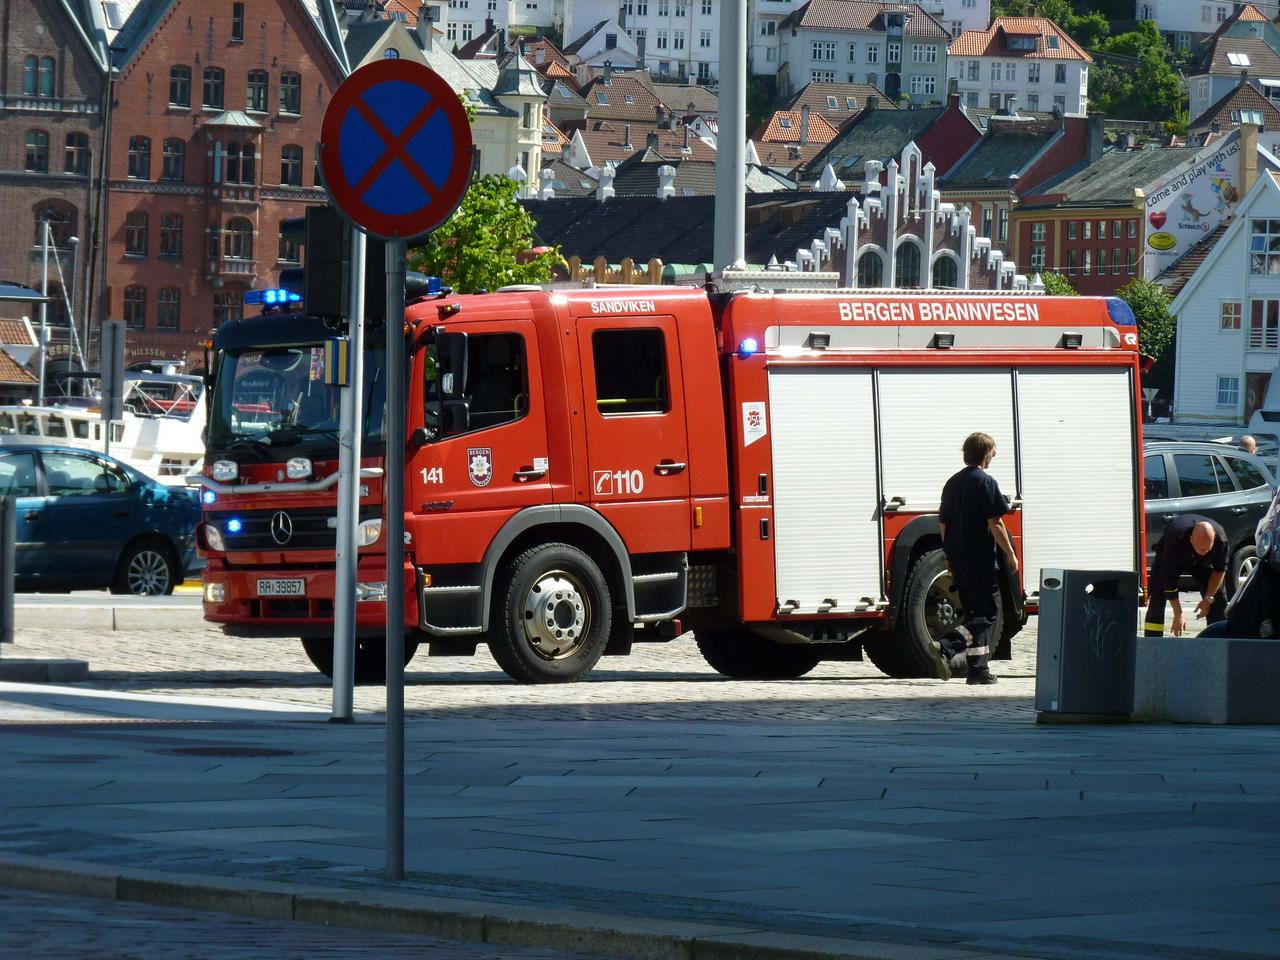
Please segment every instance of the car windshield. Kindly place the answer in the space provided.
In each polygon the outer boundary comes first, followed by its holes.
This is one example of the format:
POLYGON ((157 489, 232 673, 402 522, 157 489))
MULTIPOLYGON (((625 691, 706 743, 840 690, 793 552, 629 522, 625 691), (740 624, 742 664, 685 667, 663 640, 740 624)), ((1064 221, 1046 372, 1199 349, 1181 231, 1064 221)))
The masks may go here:
MULTIPOLYGON (((273 459, 299 451, 315 456, 337 455, 341 388, 325 384, 325 348, 322 343, 230 351, 222 358, 214 391, 206 455, 240 453, 252 458, 273 459)), ((365 350, 364 379, 364 453, 382 452, 385 391, 384 370, 385 352, 381 345, 365 350)))

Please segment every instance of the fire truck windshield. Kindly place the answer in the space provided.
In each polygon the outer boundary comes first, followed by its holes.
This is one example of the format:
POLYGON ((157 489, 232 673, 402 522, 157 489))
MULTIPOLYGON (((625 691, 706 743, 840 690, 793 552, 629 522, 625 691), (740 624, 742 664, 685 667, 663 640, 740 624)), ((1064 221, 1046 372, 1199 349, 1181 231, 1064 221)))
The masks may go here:
MULTIPOLYGON (((313 457, 337 456, 340 419, 339 410, 341 387, 325 385, 325 350, 322 344, 295 345, 251 348, 223 353, 214 390, 206 454, 211 460, 214 455, 276 461, 301 453, 313 457)), ((385 393, 383 376, 385 353, 380 345, 365 351, 363 424, 364 452, 381 454, 382 450, 385 393)))

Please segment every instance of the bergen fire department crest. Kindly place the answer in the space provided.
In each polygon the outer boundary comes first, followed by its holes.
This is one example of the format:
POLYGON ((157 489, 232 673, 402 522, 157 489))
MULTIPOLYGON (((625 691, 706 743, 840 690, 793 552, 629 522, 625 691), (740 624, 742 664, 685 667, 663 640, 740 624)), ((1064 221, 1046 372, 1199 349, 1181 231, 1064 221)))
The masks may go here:
POLYGON ((468 473, 470 481, 477 487, 487 486, 493 478, 493 460, 491 448, 468 448, 468 473))

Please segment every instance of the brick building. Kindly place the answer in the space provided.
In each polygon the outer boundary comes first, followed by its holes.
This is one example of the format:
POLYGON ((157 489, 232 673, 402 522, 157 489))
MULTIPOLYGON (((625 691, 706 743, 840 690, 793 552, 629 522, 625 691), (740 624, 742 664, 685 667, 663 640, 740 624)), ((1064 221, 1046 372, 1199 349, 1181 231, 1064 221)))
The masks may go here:
POLYGON ((325 201, 315 164, 324 111, 342 71, 312 9, 301 0, 257 0, 253 3, 216 0, 143 0, 133 11, 112 46, 117 75, 113 83, 107 216, 106 316, 127 323, 127 362, 183 356, 198 367, 201 344, 214 325, 240 315, 245 289, 274 285, 279 270, 298 263, 298 249, 279 240, 280 220, 302 214, 307 204, 325 201))
MULTIPOLYGON (((98 223, 100 201, 94 176, 102 156, 106 50, 94 17, 101 15, 99 4, 73 3, 68 0, 5 0, 0 28, 0 222, 4 222, 8 239, 0 245, 0 278, 39 288, 41 279, 41 219, 49 220, 54 251, 50 261, 50 286, 54 294, 74 297, 74 315, 80 328, 101 267, 98 223)), ((51 356, 67 355, 66 327, 53 330, 51 356)), ((0 317, 16 319, 31 311, 31 307, 0 303, 0 317)), ((51 323, 65 324, 64 304, 57 300, 48 313, 51 323)))

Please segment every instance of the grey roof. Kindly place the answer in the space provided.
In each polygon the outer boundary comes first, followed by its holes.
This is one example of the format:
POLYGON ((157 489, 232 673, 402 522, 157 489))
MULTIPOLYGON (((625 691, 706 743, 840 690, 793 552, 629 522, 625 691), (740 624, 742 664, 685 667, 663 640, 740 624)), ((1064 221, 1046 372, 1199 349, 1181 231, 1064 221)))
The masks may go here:
POLYGON ((1067 205, 1102 205, 1111 204, 1128 205, 1133 202, 1133 189, 1145 187, 1180 166, 1192 161, 1199 151, 1197 147, 1166 147, 1125 151, 1115 151, 1084 167, 1076 166, 1026 192, 1025 206, 1037 206, 1034 196, 1063 193, 1067 205))
POLYGON ((972 187, 1011 187, 1035 159, 1054 142, 1060 132, 1058 121, 1001 120, 992 123, 988 131, 957 163, 942 179, 943 188, 972 187))
POLYGON ((549 106, 570 107, 584 110, 588 109, 588 102, 562 79, 557 79, 552 85, 547 95, 549 106))
POLYGON ((441 44, 433 44, 432 49, 423 51, 427 66, 439 75, 457 92, 466 94, 479 114, 503 116, 514 116, 516 112, 494 98, 492 91, 498 80, 498 66, 493 60, 460 60, 441 44))
POLYGON ((886 162, 891 158, 898 156, 907 144, 920 138, 948 108, 939 106, 914 108, 903 110, 864 110, 844 127, 838 136, 801 169, 798 176, 803 180, 817 180, 828 163, 832 165, 837 175, 843 178, 847 175, 861 176, 865 161, 872 160, 886 162))
POLYGON ((519 53, 512 53, 500 62, 497 79, 492 91, 495 96, 519 96, 545 98, 546 96, 540 82, 540 75, 519 53))
POLYGON ((397 20, 374 19, 365 21, 352 21, 348 24, 345 39, 345 46, 350 62, 353 66, 360 63, 382 40, 386 34, 398 26, 403 27, 397 20))
POLYGON ((593 37, 601 30, 612 21, 607 19, 600 21, 567 46, 563 48, 562 52, 566 55, 576 54, 593 37))
POLYGON ((205 126, 232 127, 246 129, 263 129, 262 124, 250 117, 246 113, 236 110, 229 110, 218 114, 204 123, 205 126))
POLYGON ((594 196, 598 181, 588 173, 577 169, 557 158, 543 164, 542 170, 551 169, 555 176, 553 184, 557 197, 573 197, 594 196))

